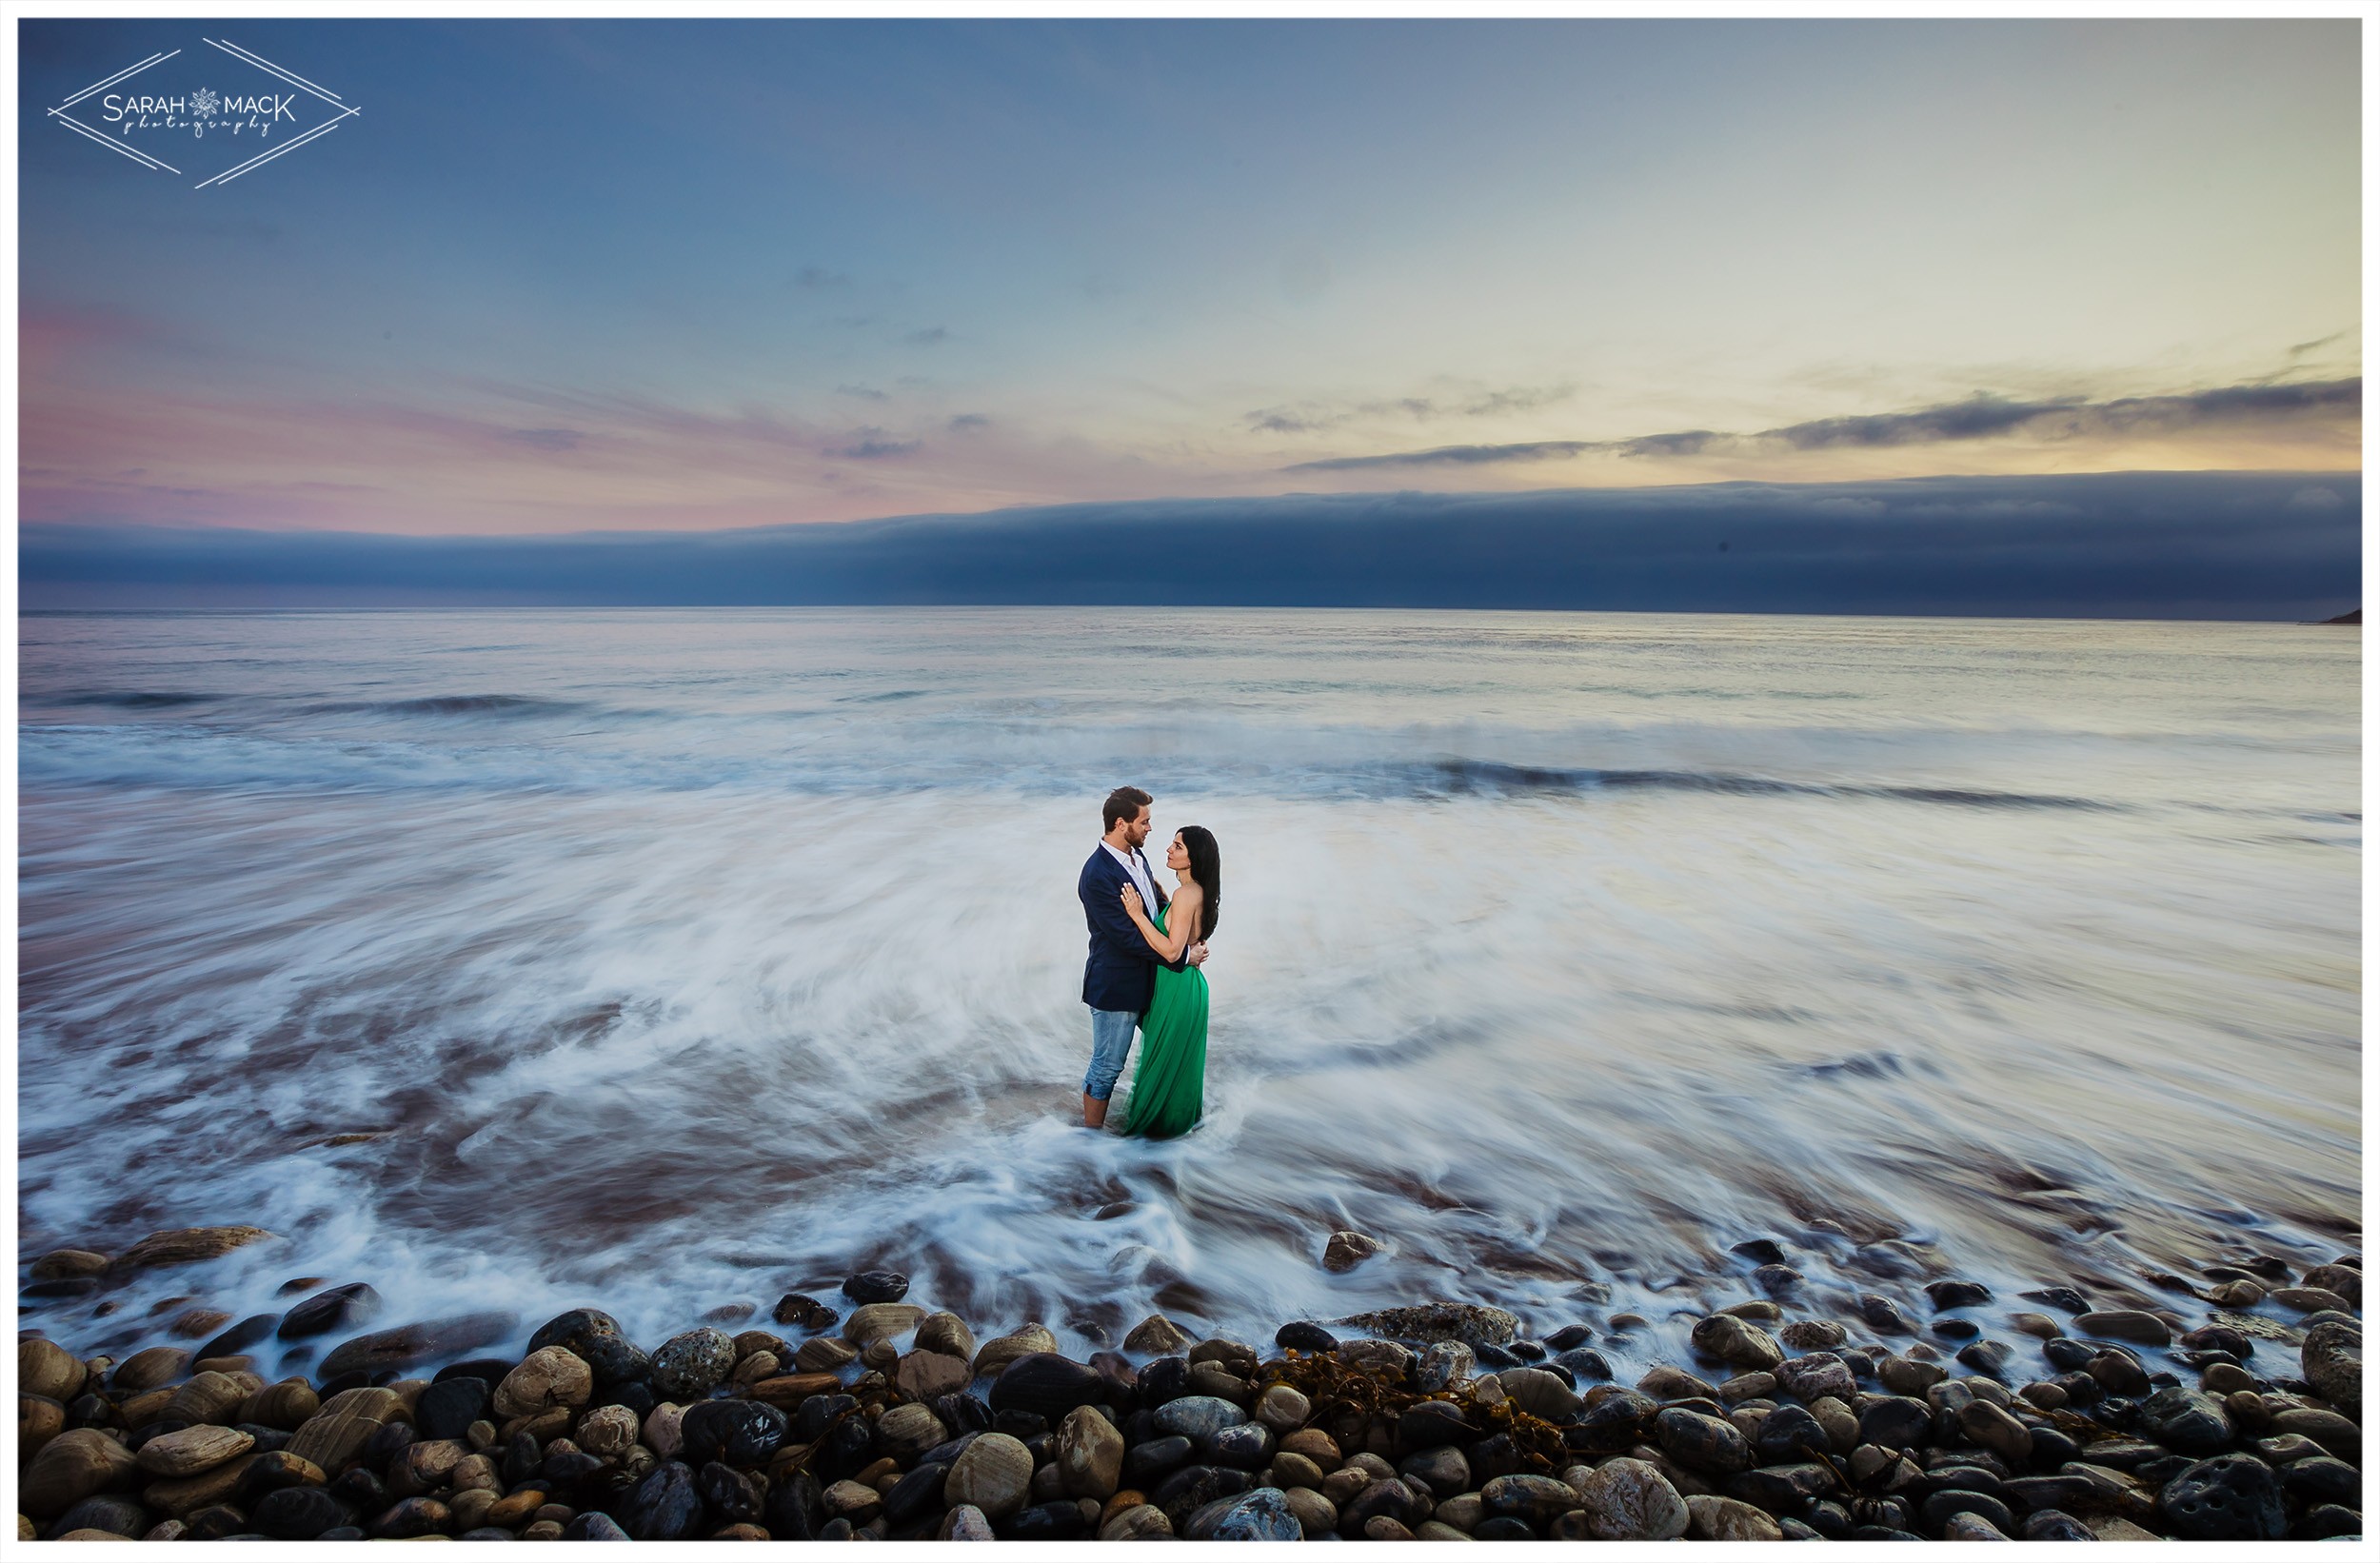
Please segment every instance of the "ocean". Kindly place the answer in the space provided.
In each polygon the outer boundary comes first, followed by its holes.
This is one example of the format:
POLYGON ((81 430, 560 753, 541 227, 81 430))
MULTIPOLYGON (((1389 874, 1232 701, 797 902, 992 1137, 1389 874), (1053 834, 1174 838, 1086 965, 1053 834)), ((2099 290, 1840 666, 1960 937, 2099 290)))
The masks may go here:
POLYGON ((567 1306, 602 1306, 647 1349, 707 1314, 888 1267, 986 1335, 1040 1318, 1078 1355, 1161 1310, 1193 1331, 1267 1342, 1280 1321, 1441 1298, 1510 1307, 1536 1333, 1586 1321, 1620 1373, 1680 1353, 1693 1316, 1757 1295, 1736 1244, 1768 1237, 1806 1277, 1796 1312, 1830 1314, 1949 1275, 1984 1281, 2003 1316, 2046 1282, 2161 1307, 2206 1263, 2264 1252, 2302 1268, 2359 1246, 2359 630, 2276 624, 1380 611, 920 609, 66 613, 20 620, 19 1252, 122 1247, 162 1227, 252 1223, 279 1239, 86 1296, 27 1299, 20 1318, 89 1352, 153 1343, 152 1304, 182 1296, 238 1316, 279 1310, 285 1280, 367 1281, 388 1300, 381 1324, 501 1307, 532 1328, 567 1306), (1152 791, 1157 848, 1182 823, 1214 830, 1223 855, 1204 1124, 1179 1141, 1135 1142, 1080 1128, 1085 927, 1073 889, 1110 787, 1152 791), (1318 1261, 1342 1227, 1385 1246, 1343 1276, 1318 1261), (1624 1309, 1653 1327, 1616 1338, 1599 1326, 1624 1309))

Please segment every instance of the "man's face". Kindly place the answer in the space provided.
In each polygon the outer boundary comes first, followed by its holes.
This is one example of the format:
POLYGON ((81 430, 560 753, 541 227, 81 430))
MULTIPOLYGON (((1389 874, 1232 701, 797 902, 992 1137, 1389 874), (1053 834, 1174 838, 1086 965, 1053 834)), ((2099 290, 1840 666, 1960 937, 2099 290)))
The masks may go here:
POLYGON ((1140 805, 1136 817, 1125 825, 1125 838, 1129 847, 1136 850, 1141 846, 1150 833, 1152 826, 1151 805, 1140 805))

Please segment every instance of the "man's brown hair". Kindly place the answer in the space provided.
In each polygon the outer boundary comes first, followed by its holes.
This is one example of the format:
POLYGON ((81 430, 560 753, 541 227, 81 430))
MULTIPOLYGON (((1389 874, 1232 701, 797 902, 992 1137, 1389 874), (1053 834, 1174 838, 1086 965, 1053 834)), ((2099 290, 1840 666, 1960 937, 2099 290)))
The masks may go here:
POLYGON ((1119 821, 1136 819, 1140 809, 1153 801, 1151 795, 1136 787, 1121 786, 1109 794, 1102 805, 1103 834, 1113 831, 1119 821))

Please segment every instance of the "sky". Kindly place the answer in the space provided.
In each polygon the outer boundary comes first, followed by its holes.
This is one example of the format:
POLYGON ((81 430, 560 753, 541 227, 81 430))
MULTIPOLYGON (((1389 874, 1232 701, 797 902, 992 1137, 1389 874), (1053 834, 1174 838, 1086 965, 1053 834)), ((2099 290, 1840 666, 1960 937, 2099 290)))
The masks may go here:
POLYGON ((20 517, 27 525, 479 535, 710 530, 1074 505, 1425 491, 1450 495, 2144 471, 2355 472, 2360 464, 2360 64, 2354 21, 1527 21, 1523 22, 20 21, 20 517), (238 45, 359 109, 335 129, 233 180, 195 187, 231 159, 179 129, 126 137, 185 171, 146 168, 57 124, 46 109, 157 51, 150 92, 252 91, 274 81, 207 39, 238 45))

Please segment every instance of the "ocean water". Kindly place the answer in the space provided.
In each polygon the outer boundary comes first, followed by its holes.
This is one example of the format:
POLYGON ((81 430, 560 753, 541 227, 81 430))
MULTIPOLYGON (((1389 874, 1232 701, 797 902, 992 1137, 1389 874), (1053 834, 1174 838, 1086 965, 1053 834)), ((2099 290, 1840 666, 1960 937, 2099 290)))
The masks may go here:
POLYGON ((277 1240, 83 1298, 28 1299, 21 1319, 90 1351, 153 1343, 167 1296, 250 1314, 293 1276, 370 1281, 400 1320, 506 1307, 529 1329, 565 1306, 604 1306, 648 1348, 708 1312, 889 1266, 986 1335, 1038 1317, 1081 1352, 1160 1308, 1192 1329, 1268 1341, 1277 1323, 1433 1298, 1502 1304, 1537 1332, 1586 1321, 1622 1374, 1678 1352, 1696 1313, 1755 1295, 1736 1242, 1772 1237, 1807 1278, 1793 1311, 1824 1316, 1952 1274, 1992 1286, 1987 1326, 2041 1283, 2074 1283, 2109 1304, 2190 1305, 2171 1278, 2248 1252, 2312 1264, 2359 1246, 2359 630, 2288 625, 1343 611, 922 610, 287 613, 29 617, 20 622, 20 1253, 204 1223, 261 1225, 277 1240), (1089 1039, 1076 882, 1110 786, 1151 790, 1158 836, 1204 823, 1224 857, 1204 1124, 1166 1144, 1085 1133, 1075 1118, 1089 1039), (1342 1226, 1387 1246, 1345 1276, 1317 1262, 1342 1226), (1625 1308, 1655 1325, 1614 1340, 1599 1326, 1625 1308))

